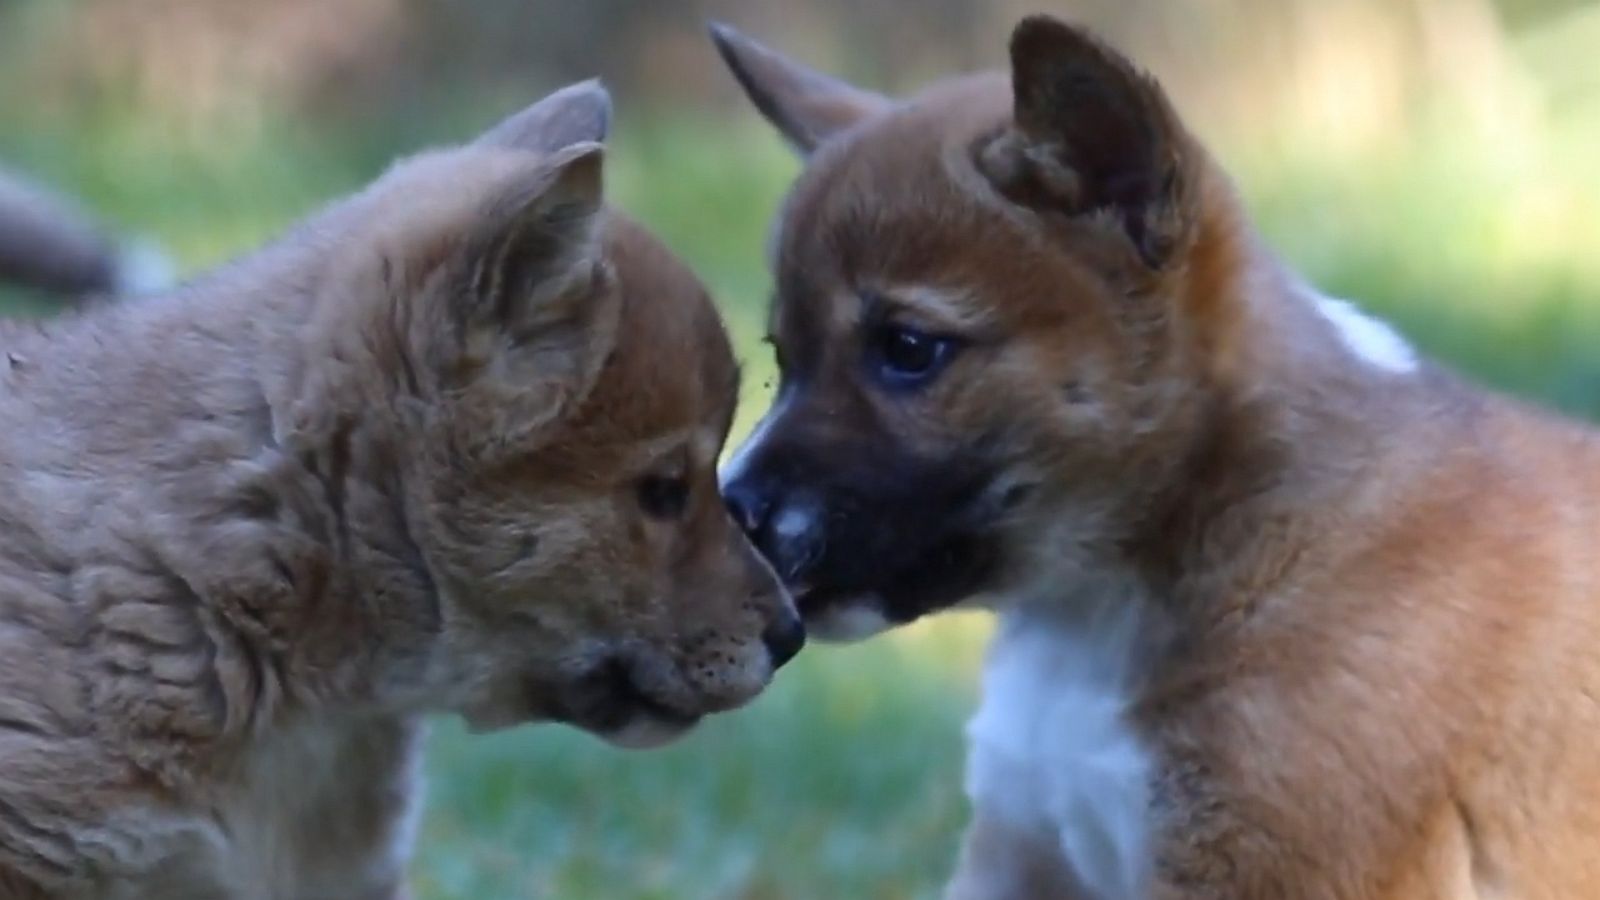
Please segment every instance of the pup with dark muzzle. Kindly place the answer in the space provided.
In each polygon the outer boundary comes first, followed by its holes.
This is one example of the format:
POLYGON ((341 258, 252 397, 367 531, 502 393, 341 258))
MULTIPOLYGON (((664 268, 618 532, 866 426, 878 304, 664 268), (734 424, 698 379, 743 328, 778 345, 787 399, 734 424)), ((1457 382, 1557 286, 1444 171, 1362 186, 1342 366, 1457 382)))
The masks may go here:
POLYGON ((863 637, 963 599, 983 587, 992 575, 1000 548, 992 530, 1006 507, 1006 497, 995 495, 994 476, 978 453, 943 456, 904 446, 875 419, 865 398, 857 394, 824 414, 809 408, 827 396, 809 389, 802 369, 796 369, 759 436, 748 442, 730 466, 726 497, 735 517, 759 543, 782 576, 795 585, 809 628, 822 637, 841 640, 863 637), (842 461, 832 469, 816 465, 822 458, 842 461))
MULTIPOLYGON (((1082 260, 1065 258, 1012 209, 979 200, 994 193, 974 164, 952 170, 948 159, 997 126, 993 107, 1007 95, 1003 79, 980 77, 938 86, 917 103, 898 106, 798 67, 725 30, 718 42, 735 73, 810 163, 787 203, 776 234, 778 291, 769 329, 783 379, 774 406, 723 472, 728 505, 796 590, 813 634, 837 639, 862 637, 994 589, 1017 565, 1003 565, 1001 557, 1029 551, 1040 522, 1017 514, 1072 495, 1082 509, 1097 509, 1098 482, 1125 482, 1141 451, 1140 432, 1154 425, 1173 388, 1155 373, 1122 369, 1151 349, 1131 346, 1110 311, 1055 303, 1054 291, 1103 292, 1099 274, 1082 260), (1051 479, 1051 471, 1074 472, 1072 479, 1051 479)), ((1106 256, 1119 290, 1149 276, 1113 235, 1078 226, 1084 252, 1106 256)))
POLYGON ((751 99, 807 160, 777 222, 771 334, 782 376, 775 407, 723 473, 728 506, 794 590, 814 634, 857 638, 962 602, 1001 612, 970 737, 967 786, 975 811, 950 897, 1242 900, 1402 900, 1450 897, 1590 898, 1600 880, 1600 762, 1588 748, 1600 737, 1593 697, 1600 696, 1600 444, 1594 432, 1484 392, 1423 361, 1398 333, 1344 301, 1318 294, 1265 250, 1226 177, 1176 115, 1160 87, 1113 50, 1067 24, 1035 16, 1015 29, 1010 72, 950 79, 902 102, 863 91, 796 64, 724 27, 713 29, 717 45, 751 99))

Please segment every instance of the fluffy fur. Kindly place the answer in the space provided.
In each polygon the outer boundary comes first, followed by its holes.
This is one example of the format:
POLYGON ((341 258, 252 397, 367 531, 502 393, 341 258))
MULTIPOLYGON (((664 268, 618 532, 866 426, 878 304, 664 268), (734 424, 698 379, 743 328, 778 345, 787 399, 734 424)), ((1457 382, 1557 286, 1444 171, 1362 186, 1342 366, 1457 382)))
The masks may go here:
POLYGON ((1600 760, 1589 750, 1600 737, 1600 443, 1594 431, 1470 386, 1420 358, 1387 326, 1305 289, 1256 236, 1226 176, 1184 126, 1155 82, 1091 35, 1043 16, 1015 29, 1010 72, 949 79, 903 101, 841 86, 725 28, 714 36, 743 86, 807 159, 777 228, 772 332, 783 376, 776 405, 724 484, 743 522, 816 618, 863 607, 893 623, 978 597, 1001 611, 968 768, 974 814, 950 897, 1187 900, 1403 900, 1506 897, 1579 900, 1600 886, 1600 760), (771 522, 798 510, 812 526, 778 535, 771 522))
POLYGON ((552 95, 468 145, 415 156, 268 247, 170 294, 39 324, 6 324, 0 341, 0 851, 0 895, 9 898, 399 898, 418 805, 419 716, 458 711, 480 727, 563 720, 621 743, 652 745, 755 695, 799 640, 787 597, 719 504, 713 465, 734 409, 737 373, 724 332, 699 283, 644 231, 601 206, 601 145, 610 105, 599 86, 585 83, 552 95))
POLYGON ((1021 829, 1055 834, 1064 864, 1092 897, 1134 897, 1142 895, 1149 876, 1148 844, 1151 756, 1127 714, 1138 685, 1138 639, 1150 608, 1145 600, 1110 593, 1081 599, 1079 608, 1061 609, 1059 604, 1019 607, 1003 617, 983 675, 983 703, 968 726, 967 791, 991 816, 1021 829))

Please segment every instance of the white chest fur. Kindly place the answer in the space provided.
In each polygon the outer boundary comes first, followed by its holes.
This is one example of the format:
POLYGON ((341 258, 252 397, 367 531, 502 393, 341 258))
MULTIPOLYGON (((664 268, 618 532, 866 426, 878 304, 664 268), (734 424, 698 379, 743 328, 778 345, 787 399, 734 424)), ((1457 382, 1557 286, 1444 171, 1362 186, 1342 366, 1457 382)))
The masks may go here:
POLYGON ((1059 844, 1065 862, 1089 896, 1102 900, 1141 898, 1149 869, 1148 843, 1151 759, 1126 717, 1146 616, 1146 603, 1120 598, 1066 614, 1027 609, 1004 613, 985 666, 982 703, 968 727, 967 789, 975 807, 985 815, 1059 844))

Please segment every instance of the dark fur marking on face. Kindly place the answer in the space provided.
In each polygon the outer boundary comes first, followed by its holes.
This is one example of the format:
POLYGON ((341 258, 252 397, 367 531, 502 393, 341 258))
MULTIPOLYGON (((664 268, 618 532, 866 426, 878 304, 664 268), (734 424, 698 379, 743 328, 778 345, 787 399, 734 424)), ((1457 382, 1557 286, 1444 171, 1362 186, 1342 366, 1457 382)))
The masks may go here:
POLYGON ((904 622, 960 601, 989 582, 999 562, 999 541, 992 533, 1005 504, 989 500, 994 474, 982 451, 986 441, 975 441, 967 452, 936 458, 920 456, 900 444, 884 425, 859 410, 846 428, 829 427, 835 417, 817 409, 810 387, 791 381, 754 456, 743 461, 729 495, 753 496, 757 509, 749 518, 752 535, 781 575, 804 592, 799 600, 803 614, 814 615, 834 603, 872 594, 891 621, 904 622))

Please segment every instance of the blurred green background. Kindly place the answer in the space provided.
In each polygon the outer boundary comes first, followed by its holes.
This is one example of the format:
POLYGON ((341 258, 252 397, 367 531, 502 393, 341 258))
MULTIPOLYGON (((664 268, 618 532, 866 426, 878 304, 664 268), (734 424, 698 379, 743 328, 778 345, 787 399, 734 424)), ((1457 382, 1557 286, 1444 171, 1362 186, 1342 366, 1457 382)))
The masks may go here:
MULTIPOLYGON (((255 245, 322 201, 371 177, 395 154, 464 136, 557 85, 603 74, 619 101, 609 186, 617 202, 652 225, 701 271, 722 304, 750 371, 740 431, 759 413, 771 384, 771 363, 758 341, 769 287, 761 256, 767 220, 798 166, 737 96, 702 35, 704 18, 725 18, 773 44, 880 89, 905 91, 941 73, 1000 64, 1008 26, 1038 7, 1096 25, 1163 78, 1194 126, 1232 170, 1270 239, 1318 284, 1389 317, 1421 346, 1487 383, 1600 419, 1600 3, 1550 0, 1208 0, 1059 2, 842 0, 588 0, 341 0, 0 0, 0 161, 76 197, 121 234, 153 237, 189 272, 255 245)), ((430 803, 413 873, 419 898, 931 898, 948 870, 965 810, 960 788, 961 724, 971 704, 987 620, 970 614, 921 625, 860 647, 810 649, 760 701, 661 753, 626 754, 552 727, 477 738, 441 721, 432 744, 430 803)), ((49 310, 42 298, 0 290, 0 311, 20 316, 49 310)))

